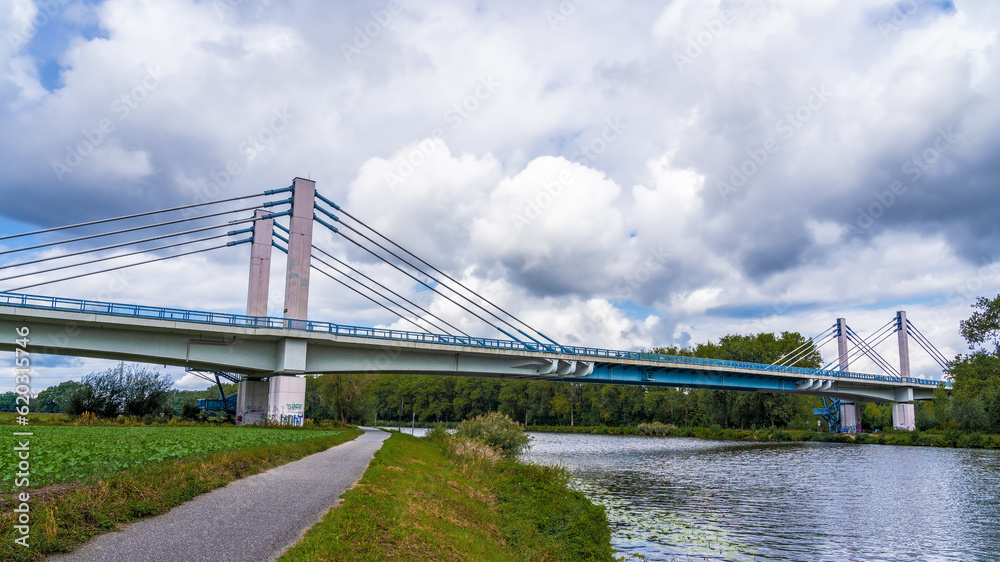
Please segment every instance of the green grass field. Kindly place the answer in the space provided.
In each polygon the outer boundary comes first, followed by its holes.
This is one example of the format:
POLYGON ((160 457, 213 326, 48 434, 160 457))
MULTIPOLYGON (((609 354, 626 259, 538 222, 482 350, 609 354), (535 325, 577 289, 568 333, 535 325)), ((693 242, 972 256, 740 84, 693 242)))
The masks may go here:
POLYGON ((162 513, 190 499, 241 478, 259 473, 353 439, 363 432, 356 429, 281 429, 208 425, 130 425, 111 424, 95 426, 52 425, 6 426, 0 434, 0 446, 8 447, 10 462, 2 462, 4 493, 0 494, 0 560, 39 560, 48 555, 66 551, 98 534, 117 529, 120 525, 162 513), (30 487, 16 490, 31 493, 31 548, 16 545, 13 481, 17 468, 14 447, 14 431, 30 431, 30 487))
MULTIPOLYGON (((25 428, 35 434, 30 437, 14 437, 12 425, 0 434, 0 447, 5 451, 13 451, 17 440, 30 439, 30 483, 33 488, 103 476, 127 469, 151 463, 205 455, 211 453, 230 451, 332 436, 342 431, 299 431, 295 430, 227 427, 111 426, 37 426, 25 428)), ((15 471, 0 471, 0 486, 7 491, 13 490, 15 471)))

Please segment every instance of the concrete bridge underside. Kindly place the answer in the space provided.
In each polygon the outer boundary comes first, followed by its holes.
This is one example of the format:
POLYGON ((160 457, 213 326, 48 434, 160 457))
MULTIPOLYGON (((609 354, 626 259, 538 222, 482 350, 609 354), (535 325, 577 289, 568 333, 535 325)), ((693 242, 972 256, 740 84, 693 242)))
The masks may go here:
POLYGON ((758 370, 625 359, 606 363, 592 357, 503 349, 492 349, 358 337, 290 329, 258 328, 111 316, 89 313, 0 306, 0 332, 12 335, 0 341, 0 350, 13 351, 15 328, 30 327, 32 353, 125 360, 245 374, 250 380, 279 375, 338 373, 387 373, 449 375, 591 383, 684 387, 818 395, 856 402, 905 402, 932 398, 934 387, 889 381, 868 381, 851 378, 827 377, 821 380, 788 373, 770 374, 758 370))

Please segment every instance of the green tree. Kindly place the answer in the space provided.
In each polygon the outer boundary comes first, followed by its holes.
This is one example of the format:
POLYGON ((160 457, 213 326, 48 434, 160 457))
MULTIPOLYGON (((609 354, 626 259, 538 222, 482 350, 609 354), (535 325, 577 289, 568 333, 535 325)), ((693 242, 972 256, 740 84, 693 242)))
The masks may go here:
POLYGON ((72 381, 65 381, 57 385, 42 390, 32 402, 32 410, 43 413, 63 413, 68 405, 71 397, 82 385, 80 382, 72 381))
POLYGON ((307 378, 307 416, 317 419, 337 419, 344 422, 359 423, 371 423, 371 400, 366 388, 377 378, 375 374, 326 374, 307 378))
POLYGON ((958 428, 964 430, 1000 432, 1000 294, 994 299, 979 298, 973 308, 977 310, 967 319, 960 322, 960 331, 974 352, 958 356, 949 363, 947 371, 953 380, 953 401, 950 405, 950 416, 958 428))
MULTIPOLYGON (((808 409, 809 398, 790 394, 772 394, 717 390, 701 390, 693 392, 698 414, 692 422, 701 425, 717 424, 725 427, 736 425, 743 427, 786 426, 797 416, 803 415, 808 409)), ((672 347, 654 349, 654 353, 691 356, 734 361, 770 364, 778 361, 806 344, 807 340, 800 333, 784 331, 778 336, 772 333, 763 333, 748 335, 729 334, 723 337, 717 342, 701 343, 690 349, 680 349, 672 347)), ((819 352, 811 342, 792 364, 799 367, 818 368, 822 362, 819 352)))
POLYGON ((169 403, 172 384, 170 376, 165 373, 159 373, 146 366, 138 364, 123 364, 105 371, 92 373, 84 377, 81 385, 70 397, 66 406, 66 413, 79 414, 90 412, 101 417, 110 418, 122 415, 141 417, 150 414, 173 414, 169 403))
POLYGON ((0 395, 0 412, 15 412, 17 407, 16 400, 17 394, 11 391, 9 391, 0 395))
POLYGON ((977 310, 966 320, 960 321, 960 331, 970 346, 984 352, 988 352, 988 344, 993 343, 993 355, 1000 355, 1000 294, 992 300, 980 296, 972 307, 977 310))

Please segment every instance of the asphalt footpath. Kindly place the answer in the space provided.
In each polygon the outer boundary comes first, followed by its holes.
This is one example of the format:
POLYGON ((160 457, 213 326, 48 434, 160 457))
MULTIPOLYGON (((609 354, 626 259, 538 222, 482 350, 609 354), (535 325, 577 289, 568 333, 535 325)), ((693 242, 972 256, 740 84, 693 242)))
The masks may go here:
POLYGON ((231 562, 274 560, 293 544, 332 507, 338 504, 340 495, 359 480, 373 457, 389 434, 375 429, 363 428, 366 432, 354 440, 304 458, 234 482, 185 503, 162 515, 128 525, 121 531, 101 535, 69 554, 48 558, 53 561, 164 562, 190 561, 231 562))

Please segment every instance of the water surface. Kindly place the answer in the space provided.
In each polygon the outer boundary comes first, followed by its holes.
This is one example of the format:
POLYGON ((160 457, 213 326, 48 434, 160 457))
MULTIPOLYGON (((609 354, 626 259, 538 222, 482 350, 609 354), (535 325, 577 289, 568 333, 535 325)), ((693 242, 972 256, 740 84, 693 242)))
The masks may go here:
POLYGON ((840 444, 724 442, 693 439, 571 434, 533 434, 532 448, 524 457, 530 461, 568 467, 573 477, 573 486, 607 509, 615 548, 622 554, 640 555, 655 560, 1000 560, 1000 451, 840 444))

